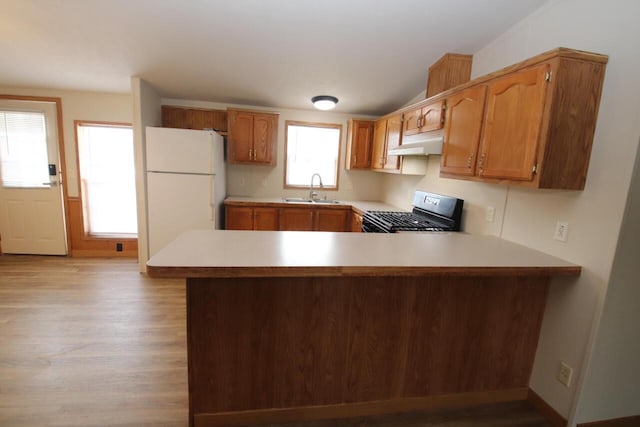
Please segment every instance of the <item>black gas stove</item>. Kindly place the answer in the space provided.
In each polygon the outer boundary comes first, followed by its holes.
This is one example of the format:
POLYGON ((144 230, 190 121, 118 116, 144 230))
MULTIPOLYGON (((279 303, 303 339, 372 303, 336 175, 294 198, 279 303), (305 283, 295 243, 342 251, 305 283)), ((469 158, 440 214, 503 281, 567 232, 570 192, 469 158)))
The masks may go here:
POLYGON ((391 233, 409 231, 433 232, 442 231, 459 231, 463 204, 463 200, 451 197, 417 190, 414 195, 413 206, 413 212, 379 211, 369 211, 364 214, 362 229, 365 232, 391 233))

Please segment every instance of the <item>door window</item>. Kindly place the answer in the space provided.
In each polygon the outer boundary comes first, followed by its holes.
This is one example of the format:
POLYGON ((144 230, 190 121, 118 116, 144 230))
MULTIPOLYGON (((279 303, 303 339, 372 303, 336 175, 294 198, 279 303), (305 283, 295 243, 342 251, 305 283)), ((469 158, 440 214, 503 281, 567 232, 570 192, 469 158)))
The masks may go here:
POLYGON ((4 187, 22 188, 49 187, 48 155, 47 146, 47 136, 45 124, 45 114, 41 112, 0 111, 0 162, 1 180, 4 187))

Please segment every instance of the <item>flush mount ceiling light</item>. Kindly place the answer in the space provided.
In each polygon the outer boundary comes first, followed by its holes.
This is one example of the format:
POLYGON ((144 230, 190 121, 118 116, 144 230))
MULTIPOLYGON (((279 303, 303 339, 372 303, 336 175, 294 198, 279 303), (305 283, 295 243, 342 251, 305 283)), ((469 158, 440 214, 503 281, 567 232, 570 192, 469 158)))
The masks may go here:
POLYGON ((311 100, 315 108, 322 110, 328 110, 333 109, 336 105, 338 101, 336 97, 325 95, 315 96, 311 98, 311 100))

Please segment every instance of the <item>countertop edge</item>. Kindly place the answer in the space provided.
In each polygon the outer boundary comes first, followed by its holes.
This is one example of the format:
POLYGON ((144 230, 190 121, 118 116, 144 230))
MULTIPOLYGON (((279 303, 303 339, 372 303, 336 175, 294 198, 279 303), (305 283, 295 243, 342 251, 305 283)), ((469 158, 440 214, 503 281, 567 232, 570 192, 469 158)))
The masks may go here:
POLYGON ((408 277, 421 276, 471 276, 484 277, 493 276, 579 276, 582 270, 581 266, 551 266, 543 267, 521 266, 491 266, 481 267, 475 266, 463 267, 459 266, 451 267, 444 266, 410 267, 379 266, 369 267, 249 267, 201 267, 157 266, 147 265, 147 274, 151 277, 182 278, 246 278, 269 277, 351 277, 396 276, 408 277))

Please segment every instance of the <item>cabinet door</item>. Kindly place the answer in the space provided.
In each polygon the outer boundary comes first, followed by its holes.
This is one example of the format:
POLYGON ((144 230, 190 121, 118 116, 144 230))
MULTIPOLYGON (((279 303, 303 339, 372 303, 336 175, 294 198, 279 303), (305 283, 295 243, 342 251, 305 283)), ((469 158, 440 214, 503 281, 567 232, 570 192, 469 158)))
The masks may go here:
POLYGON ((361 215, 355 212, 351 212, 350 232, 362 232, 362 223, 363 219, 361 215))
POLYGON ((313 208, 284 208, 280 210, 280 230, 290 231, 294 230, 303 231, 313 231, 313 208))
POLYGON ((400 156, 395 156, 387 155, 388 150, 400 146, 401 142, 402 120, 402 115, 396 115, 387 119, 386 132, 386 142, 385 155, 384 170, 400 170, 400 156))
POLYGON ((278 215, 279 213, 277 208, 258 208, 254 208, 253 225, 253 230, 258 230, 275 231, 279 230, 279 220, 278 215))
POLYGON ((441 172, 446 173, 471 176, 475 174, 477 156, 483 117, 486 86, 482 85, 464 90, 447 98, 446 123, 443 150, 441 160, 441 172))
POLYGON ((419 124, 423 113, 421 108, 419 108, 414 110, 406 112, 404 114, 403 135, 411 135, 416 134, 420 132, 420 128, 419 124))
POLYGON ((316 209, 316 218, 314 230, 319 231, 325 231, 342 232, 347 231, 347 220, 348 220, 350 211, 342 209, 316 209))
POLYGON ((252 160, 253 148, 253 114, 251 113, 236 111, 228 111, 228 123, 229 133, 228 137, 230 157, 229 157, 230 163, 241 162, 249 162, 252 160))
POLYGON ((374 130, 371 166, 372 169, 383 169, 385 164, 386 142, 386 135, 387 123, 386 119, 375 121, 374 130))
POLYGON ((430 131, 437 130, 442 128, 444 123, 444 100, 428 105, 422 108, 421 112, 422 116, 420 123, 420 132, 425 132, 430 131))
POLYGON ((355 169, 369 169, 371 165, 371 152, 373 137, 373 132, 374 126, 373 122, 367 121, 362 121, 354 120, 353 123, 351 146, 350 159, 350 168, 355 169))
POLYGON ((485 123, 480 150, 480 158, 478 162, 479 175, 484 177, 517 180, 532 180, 539 139, 547 87, 546 76, 549 69, 549 64, 540 66, 504 77, 491 82, 488 87, 485 123))
POLYGON ((253 207, 226 206, 225 211, 225 229, 230 230, 253 230, 253 207))
POLYGON ((269 114, 254 114, 253 129, 253 162, 271 164, 273 159, 272 156, 272 149, 275 143, 273 136, 274 136, 276 131, 274 123, 275 119, 273 115, 269 114))

